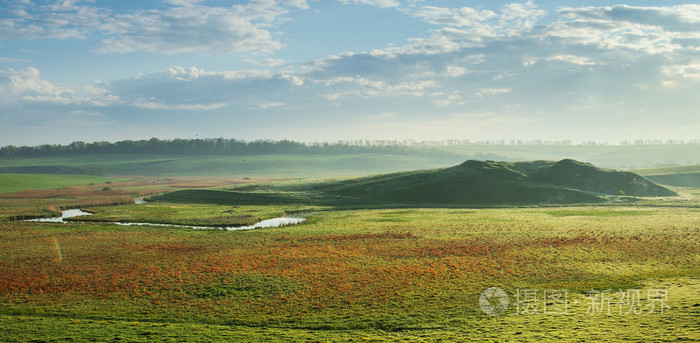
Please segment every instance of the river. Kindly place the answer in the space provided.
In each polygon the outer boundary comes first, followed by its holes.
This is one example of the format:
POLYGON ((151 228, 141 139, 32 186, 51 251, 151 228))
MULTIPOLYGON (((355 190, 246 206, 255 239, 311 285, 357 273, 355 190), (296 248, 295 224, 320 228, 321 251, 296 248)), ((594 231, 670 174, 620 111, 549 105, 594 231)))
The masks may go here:
MULTIPOLYGON (((176 227, 196 229, 216 229, 232 231, 239 230, 247 230, 261 228, 271 228, 299 224, 305 221, 307 219, 302 216, 292 216, 288 217, 281 217, 264 220, 253 225, 248 226, 228 227, 211 227, 186 225, 170 224, 148 223, 124 222, 109 222, 113 224, 127 226, 153 226, 176 227)), ((82 216, 92 215, 92 213, 86 212, 79 209, 63 210, 60 217, 49 218, 45 218, 26 220, 32 222, 41 222, 62 223, 66 222, 64 219, 82 216)))

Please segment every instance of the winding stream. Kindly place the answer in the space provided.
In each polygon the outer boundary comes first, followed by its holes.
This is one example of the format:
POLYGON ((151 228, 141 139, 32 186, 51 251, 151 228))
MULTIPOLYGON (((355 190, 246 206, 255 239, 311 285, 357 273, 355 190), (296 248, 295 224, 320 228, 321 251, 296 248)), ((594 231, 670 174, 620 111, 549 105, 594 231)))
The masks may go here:
POLYGON ((270 228, 291 225, 295 225, 304 222, 306 219, 300 216, 298 217, 281 217, 264 220, 253 225, 249 226, 227 227, 218 227, 198 226, 174 224, 150 223, 119 222, 110 222, 113 224, 125 226, 152 226, 175 227, 197 229, 216 229, 232 231, 239 230, 247 230, 261 228, 270 228))
POLYGON ((44 222, 61 223, 65 222, 64 219, 80 216, 88 215, 92 215, 92 213, 85 212, 79 209, 71 209, 69 210, 65 210, 60 213, 62 213, 60 217, 48 218, 30 219, 25 221, 34 222, 44 222))
MULTIPOLYGON (((261 228, 269 228, 300 224, 306 220, 306 218, 302 216, 293 216, 287 217, 285 216, 262 221, 250 226, 226 227, 214 227, 172 224, 147 223, 125 222, 110 222, 108 223, 125 226, 152 226, 175 227, 197 229, 216 229, 232 231, 237 230, 247 230, 261 228)), ((92 215, 92 213, 86 212, 79 209, 63 210, 61 217, 33 219, 25 220, 32 222, 39 222, 62 223, 66 222, 64 219, 82 216, 92 215)))

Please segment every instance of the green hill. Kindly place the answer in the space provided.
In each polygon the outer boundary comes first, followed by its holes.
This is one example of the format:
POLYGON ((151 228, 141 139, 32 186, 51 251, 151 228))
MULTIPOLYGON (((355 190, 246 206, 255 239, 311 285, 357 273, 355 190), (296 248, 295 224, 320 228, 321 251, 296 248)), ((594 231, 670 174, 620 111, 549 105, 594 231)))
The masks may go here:
POLYGON ((588 203, 606 202, 610 197, 623 195, 639 197, 656 196, 672 196, 677 194, 634 173, 603 169, 573 160, 521 162, 517 163, 469 160, 459 165, 447 168, 395 173, 348 179, 290 183, 251 185, 241 186, 223 190, 187 190, 174 192, 152 198, 157 201, 197 203, 238 204, 281 204, 298 203, 312 205, 347 206, 483 206, 588 203))
POLYGON ((544 183, 552 184, 589 192, 612 195, 649 196, 667 196, 676 195, 675 193, 650 181, 635 173, 598 168, 592 164, 584 163, 569 159, 565 159, 555 163, 547 162, 521 163, 525 165, 532 164, 538 165, 539 169, 531 170, 530 174, 533 180, 544 183))

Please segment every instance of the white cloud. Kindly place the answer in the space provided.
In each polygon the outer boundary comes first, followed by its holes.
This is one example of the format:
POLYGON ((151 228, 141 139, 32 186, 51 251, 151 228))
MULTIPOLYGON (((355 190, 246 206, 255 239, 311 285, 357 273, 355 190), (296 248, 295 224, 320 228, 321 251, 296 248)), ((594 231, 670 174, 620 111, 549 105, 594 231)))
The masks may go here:
POLYGON ((492 96, 500 94, 506 94, 511 92, 512 90, 508 88, 485 88, 475 93, 476 96, 480 98, 486 98, 486 96, 492 96))
POLYGON ((396 0, 338 0, 344 4, 360 4, 365 5, 376 6, 381 8, 385 8, 396 7, 400 5, 400 2, 396 0))
POLYGON ((607 21, 613 21, 661 28, 666 31, 672 31, 687 32, 692 31, 696 32, 700 30, 700 5, 686 4, 688 5, 680 5, 664 7, 641 7, 625 5, 620 5, 601 7, 567 8, 560 9, 559 13, 564 16, 571 18, 580 18, 588 20, 607 21))
POLYGON ((413 15, 429 23, 436 25, 457 26, 481 26, 488 20, 497 16, 495 12, 488 10, 482 10, 480 11, 469 7, 455 8, 455 9, 430 6, 424 6, 413 12, 413 15))
POLYGON ((452 8, 446 8, 431 6, 426 6, 413 10, 407 10, 407 12, 433 25, 443 25, 447 27, 439 30, 433 36, 434 40, 450 36, 457 39, 450 39, 454 42, 460 41, 463 45, 481 42, 501 36, 514 36, 530 30, 538 20, 545 16, 546 12, 537 8, 533 1, 529 1, 525 3, 513 3, 503 6, 499 13, 489 10, 478 10, 470 7, 452 8), (459 31, 453 28, 460 28, 459 31))
POLYGON ((77 38, 81 39, 96 31, 102 31, 106 32, 114 30, 116 26, 113 19, 109 15, 109 11, 95 7, 80 5, 75 1, 63 1, 50 5, 43 6, 26 2, 20 2, 12 5, 11 15, 0 20, 0 40, 37 39, 66 39, 77 38))
POLYGON ((501 12, 499 20, 503 31, 504 31, 509 35, 518 34, 518 33, 532 29, 537 21, 546 15, 546 11, 538 9, 533 0, 529 0, 524 3, 513 3, 505 5, 501 12))
POLYGON ((545 58, 546 61, 559 61, 566 62, 578 65, 587 66, 595 65, 598 63, 593 62, 590 58, 582 56, 570 55, 555 55, 550 57, 545 58))
POLYGON ((219 103, 197 104, 169 104, 167 103, 150 101, 146 99, 137 99, 130 104, 133 106, 139 108, 154 110, 182 110, 195 111, 204 110, 206 111, 219 109, 225 107, 227 103, 219 103))
MULTIPOLYGON (((700 81, 700 61, 696 61, 691 63, 685 64, 679 64, 667 66, 663 66, 662 70, 664 74, 670 77, 678 77, 689 80, 700 81)), ((669 83, 673 81, 664 81, 667 82, 663 85, 675 85, 675 83, 669 83)))
POLYGON ((204 0, 166 0, 164 1, 172 5, 181 6, 189 6, 200 3, 204 0))
POLYGON ((179 7, 173 7, 163 10, 154 10, 142 11, 116 16, 115 19, 121 24, 118 32, 112 37, 102 41, 102 46, 98 51, 104 53, 120 53, 138 51, 169 54, 202 51, 212 51, 222 53, 270 53, 281 48, 282 44, 268 31, 268 27, 279 17, 288 11, 271 1, 257 1, 242 5, 235 5, 230 8, 201 6, 195 4, 179 7))
POLYGON ((307 2, 306 0, 283 0, 285 1, 281 1, 288 6, 293 7, 295 7, 299 9, 310 9, 310 7, 307 2))
POLYGON ((442 92, 436 92, 432 94, 433 98, 433 103, 438 106, 443 107, 455 104, 462 105, 466 103, 465 101, 461 101, 461 96, 458 91, 453 91, 452 93, 446 94, 442 92))
POLYGON ((280 66, 286 64, 286 61, 281 59, 268 58, 265 58, 261 59, 246 59, 245 61, 252 64, 260 66, 269 67, 275 67, 280 66))
POLYGON ((235 103, 251 103, 258 107, 260 103, 273 103, 265 100, 272 93, 278 91, 287 92, 304 84, 304 79, 300 76, 283 72, 277 73, 261 70, 225 71, 209 71, 194 67, 185 68, 179 66, 175 66, 162 71, 153 73, 130 79, 114 81, 104 86, 112 96, 118 97, 123 104, 146 109, 166 110, 170 109, 181 110, 216 110, 235 103))
POLYGON ((446 68, 446 74, 451 77, 457 77, 468 74, 469 72, 467 68, 458 66, 450 65, 449 64, 446 68))
POLYGON ((437 83, 431 80, 398 82, 392 84, 382 81, 359 77, 338 77, 324 81, 324 89, 328 90, 323 97, 331 101, 343 99, 372 98, 394 96, 404 96, 419 97, 424 96, 427 89, 431 89, 439 87, 437 83))
MULTIPOLYGON (((624 5, 602 7, 566 8, 559 9, 558 13, 564 20, 558 22, 548 28, 548 34, 554 37, 563 38, 573 42, 596 46, 606 49, 625 49, 645 52, 651 54, 673 53, 685 49, 678 41, 700 39, 700 5, 683 5, 664 7, 639 7, 624 5)), ((698 48, 697 44, 690 43, 691 47, 698 48)))
POLYGON ((259 104, 259 108, 264 109, 272 108, 276 107, 280 107, 285 106, 285 103, 281 102, 276 102, 266 101, 259 104))
POLYGON ((139 51, 169 54, 206 51, 221 53, 242 53, 265 54, 279 50, 283 45, 271 30, 291 8, 304 9, 310 8, 305 0, 276 1, 272 0, 252 0, 247 3, 224 7, 207 6, 196 0, 168 0, 169 7, 162 9, 140 10, 117 13, 105 8, 97 7, 93 4, 85 5, 78 1, 65 0, 48 6, 20 4, 13 5, 12 15, 0 20, 0 40, 33 39, 57 39, 86 38, 92 35, 105 35, 101 46, 95 50, 102 53, 125 53, 139 51))
POLYGON ((668 80, 663 80, 662 82, 662 86, 668 88, 672 88, 676 86, 678 84, 674 81, 668 80))
POLYGON ((0 63, 27 63, 32 61, 27 59, 10 58, 6 58, 0 57, 0 63))
POLYGON ((19 100, 33 102, 52 102, 64 104, 85 102, 87 99, 77 97, 71 89, 58 87, 41 78, 39 71, 33 67, 29 67, 23 70, 19 70, 9 69, 4 71, 0 71, 0 96, 9 101, 15 101, 19 100))

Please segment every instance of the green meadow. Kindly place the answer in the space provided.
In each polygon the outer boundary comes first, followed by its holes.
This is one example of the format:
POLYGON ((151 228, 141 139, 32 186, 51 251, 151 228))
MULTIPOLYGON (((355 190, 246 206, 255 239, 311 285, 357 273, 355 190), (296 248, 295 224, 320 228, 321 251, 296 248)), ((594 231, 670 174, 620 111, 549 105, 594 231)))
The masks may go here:
MULTIPOLYGON (((532 341, 557 338, 571 340, 642 340, 651 336, 657 341, 696 340, 700 335, 697 321, 700 315, 700 262, 700 233, 697 209, 588 207, 551 209, 425 209, 316 211, 304 225, 236 232, 140 226, 126 227, 96 223, 70 224, 0 223, 0 255, 3 329, 0 334, 2 341, 67 340, 189 341, 193 340, 284 341, 289 340, 354 341, 435 340, 532 341), (621 314, 619 305, 613 302, 610 308, 594 308, 588 291, 639 292, 639 314, 621 314), (479 293, 493 285, 508 292, 512 306, 501 316, 489 316, 480 311, 479 293), (544 314, 544 290, 567 290, 566 313, 544 314), (539 309, 523 314, 514 307, 518 290, 538 290, 539 309), (664 314, 660 314, 660 301, 646 296, 664 289, 664 314)), ((95 209, 107 216, 132 213, 130 206, 95 209)), ((193 216, 188 208, 174 208, 182 217, 193 216)), ((260 208, 260 212, 275 216, 277 209, 260 208)), ((212 207, 201 216, 220 215, 212 207)), ((134 212, 134 219, 143 219, 143 213, 134 212)))
POLYGON ((137 177, 126 179, 63 175, 23 175, 0 200, 0 342, 85 341, 183 342, 196 341, 330 341, 483 341, 487 342, 594 341, 700 341, 700 190, 686 187, 653 188, 662 195, 634 197, 593 192, 603 190, 632 192, 643 183, 634 176, 568 163, 600 179, 597 186, 554 177, 544 182, 532 165, 487 163, 470 170, 451 168, 354 178, 276 181, 210 178, 137 177), (502 199, 519 187, 559 188, 594 196, 602 200, 543 205, 537 203, 446 206, 438 202, 413 206, 405 199, 388 197, 412 188, 414 200, 440 182, 455 183, 442 194, 453 200, 463 191, 455 184, 470 182, 459 175, 466 174, 489 180, 474 170, 510 176, 505 183, 495 176, 492 191, 502 199), (283 215, 302 213, 308 219, 301 225, 238 231, 219 230, 219 226, 243 225, 283 215), (10 220, 19 215, 54 216, 60 208, 82 207, 95 213, 64 223, 39 223, 10 220), (482 292, 491 287, 503 289, 510 302, 497 316, 479 303, 482 292), (123 226, 113 222, 164 223, 211 227, 196 229, 149 225, 123 226), (383 197, 386 201, 371 203, 373 188, 383 197), (129 204, 132 198, 146 196, 147 204, 129 204), (337 201, 355 196, 352 206, 337 201), (123 198, 126 205, 105 206, 123 198), (609 188, 609 180, 626 180, 609 188), (269 195, 285 201, 270 203, 269 195))
POLYGON ((84 186, 92 184, 102 184, 106 182, 119 179, 95 176, 62 174, 51 175, 33 174, 0 174, 0 194, 13 193, 21 191, 30 190, 59 189, 74 186, 84 186))

